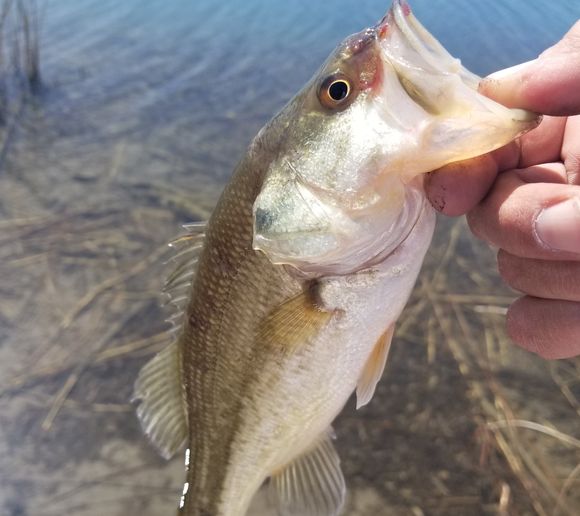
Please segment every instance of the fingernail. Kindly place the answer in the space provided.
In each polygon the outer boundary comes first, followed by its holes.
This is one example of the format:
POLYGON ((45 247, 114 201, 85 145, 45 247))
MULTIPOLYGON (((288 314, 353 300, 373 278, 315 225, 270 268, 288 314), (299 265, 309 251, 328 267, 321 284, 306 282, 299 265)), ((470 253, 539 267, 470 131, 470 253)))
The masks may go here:
POLYGON ((526 62, 504 69, 495 72, 487 76, 483 81, 492 80, 502 80, 507 77, 516 75, 527 68, 537 61, 535 59, 530 61, 526 62))
POLYGON ((556 251, 565 251, 575 253, 580 253, 580 198, 572 198, 542 210, 535 222, 535 232, 537 238, 542 245, 556 251))

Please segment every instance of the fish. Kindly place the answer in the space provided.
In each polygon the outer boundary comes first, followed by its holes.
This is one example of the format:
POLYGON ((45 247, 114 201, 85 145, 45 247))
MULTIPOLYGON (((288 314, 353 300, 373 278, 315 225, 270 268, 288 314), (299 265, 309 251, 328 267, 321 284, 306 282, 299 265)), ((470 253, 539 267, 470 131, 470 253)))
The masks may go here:
POLYGON ((395 0, 386 15, 375 25, 345 39, 293 99, 256 135, 236 168, 207 223, 192 223, 172 245, 177 249, 175 270, 167 279, 166 288, 175 307, 173 342, 143 367, 135 383, 134 397, 141 426, 152 443, 166 459, 186 448, 186 478, 178 510, 181 516, 244 516, 256 492, 264 485, 279 515, 330 516, 339 514, 344 506, 346 487, 335 446, 332 422, 355 392, 357 409, 369 403, 384 370, 396 324, 412 291, 435 228, 435 212, 425 197, 422 175, 450 163, 482 155, 506 144, 540 123, 537 114, 505 107, 477 93, 480 78, 468 71, 420 24, 405 1, 395 0))

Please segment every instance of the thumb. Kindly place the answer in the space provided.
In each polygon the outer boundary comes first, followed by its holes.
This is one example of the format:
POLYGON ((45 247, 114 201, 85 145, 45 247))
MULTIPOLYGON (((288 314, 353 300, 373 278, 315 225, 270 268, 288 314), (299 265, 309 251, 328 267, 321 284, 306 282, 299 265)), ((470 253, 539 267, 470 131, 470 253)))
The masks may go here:
POLYGON ((506 106, 526 109, 548 115, 563 115, 568 116, 580 114, 580 21, 578 21, 558 43, 544 52, 537 59, 492 74, 483 80, 480 85, 480 92, 506 106))

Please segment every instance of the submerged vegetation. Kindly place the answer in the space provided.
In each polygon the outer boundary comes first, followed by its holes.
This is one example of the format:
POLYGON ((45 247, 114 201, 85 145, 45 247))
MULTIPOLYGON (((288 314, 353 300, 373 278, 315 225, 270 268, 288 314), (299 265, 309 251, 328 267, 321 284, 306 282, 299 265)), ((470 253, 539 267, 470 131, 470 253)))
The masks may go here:
MULTIPOLYGON (((504 333, 504 313, 514 294, 498 287, 493 254, 469 236, 463 221, 441 225, 412 299, 399 325, 391 360, 373 403, 355 415, 350 406, 337 421, 337 444, 353 496, 346 514, 365 516, 369 514, 527 514, 573 516, 580 505, 580 444, 577 433, 580 421, 580 359, 549 363, 513 347, 504 333)), ((174 504, 184 471, 181 458, 163 467, 141 436, 129 400, 135 376, 141 365, 167 342, 158 292, 167 253, 164 241, 178 221, 167 212, 176 211, 189 220, 206 219, 218 190, 187 194, 164 187, 134 185, 122 201, 72 208, 67 215, 2 221, 0 228, 0 273, 5 291, 27 293, 23 302, 5 295, 0 301, 0 317, 5 328, 21 328, 5 340, 13 350, 15 361, 5 362, 0 371, 0 405, 5 418, 1 439, 18 446, 23 424, 32 438, 34 460, 39 468, 61 468, 70 463, 91 464, 79 478, 62 484, 52 480, 53 493, 44 503, 46 516, 70 511, 87 516, 101 514, 100 498, 104 493, 118 501, 110 514, 157 514, 174 504), (110 478, 130 476, 131 502, 142 499, 142 509, 128 510, 110 478), (117 442, 119 459, 106 451, 117 442), (33 327, 22 326, 27 319, 36 321, 33 327), (147 205, 140 206, 136 198, 147 198, 147 205)), ((0 500, 11 492, 19 476, 5 473, 23 469, 27 454, 0 458, 0 470, 3 474, 0 500)))

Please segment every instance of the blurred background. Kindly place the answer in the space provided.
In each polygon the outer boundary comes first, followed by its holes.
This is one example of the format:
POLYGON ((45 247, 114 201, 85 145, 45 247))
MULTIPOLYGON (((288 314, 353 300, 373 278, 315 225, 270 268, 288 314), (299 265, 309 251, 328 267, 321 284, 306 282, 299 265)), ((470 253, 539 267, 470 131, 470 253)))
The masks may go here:
MULTIPOLYGON (((184 479, 183 456, 167 462, 158 457, 142 435, 130 399, 137 371, 166 341, 161 289, 168 243, 183 223, 206 219, 238 159, 256 132, 305 83, 340 39, 376 22, 389 7, 387 0, 282 1, 186 0, 0 0, 0 516, 153 516, 174 514, 184 479)), ((414 295, 400 323, 385 375, 371 404, 357 412, 350 401, 336 424, 337 442, 349 488, 347 515, 580 515, 580 360, 546 362, 511 347, 504 333, 504 314, 515 294, 498 282, 494 253, 469 235, 463 220, 441 220, 414 295)), ((471 70, 481 75, 530 59, 559 39, 580 16, 578 0, 487 0, 413 0, 412 7, 423 24, 471 70)), ((250 515, 273 514, 259 495, 250 515)))

